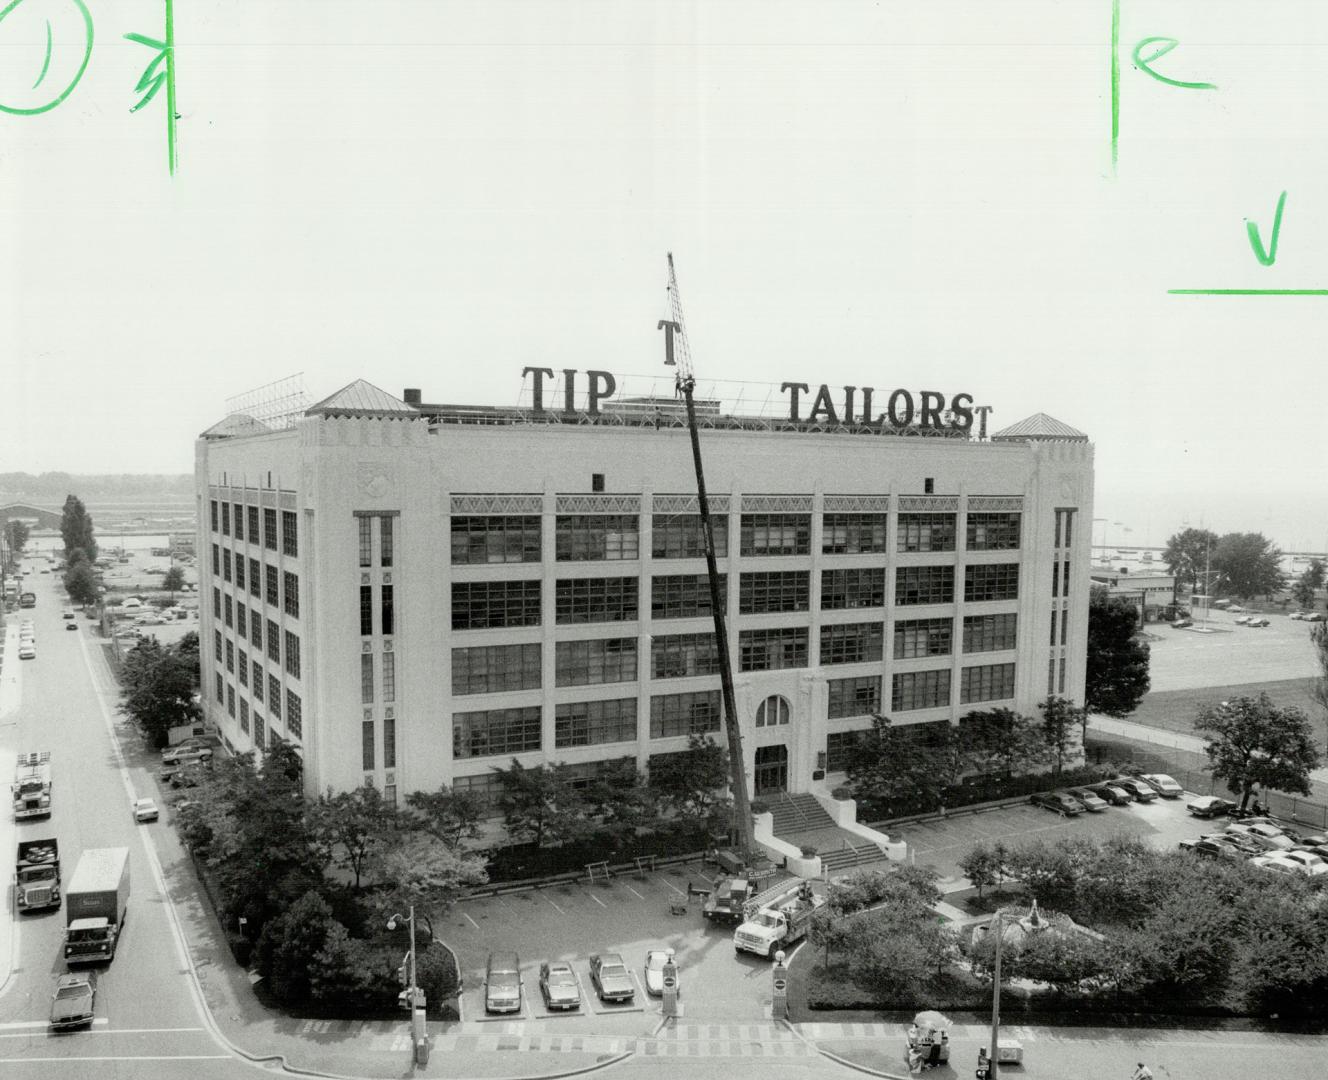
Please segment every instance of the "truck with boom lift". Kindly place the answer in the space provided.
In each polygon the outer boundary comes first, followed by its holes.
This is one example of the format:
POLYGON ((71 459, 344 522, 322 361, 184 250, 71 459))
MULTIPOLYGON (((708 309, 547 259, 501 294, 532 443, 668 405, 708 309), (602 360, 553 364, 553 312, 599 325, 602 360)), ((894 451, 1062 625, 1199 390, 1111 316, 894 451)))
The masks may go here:
POLYGON ((744 921, 734 933, 735 950, 750 952, 773 959, 778 951, 787 949, 808 934, 812 914, 825 902, 824 897, 816 894, 808 880, 795 884, 770 890, 747 902, 744 911, 744 921))

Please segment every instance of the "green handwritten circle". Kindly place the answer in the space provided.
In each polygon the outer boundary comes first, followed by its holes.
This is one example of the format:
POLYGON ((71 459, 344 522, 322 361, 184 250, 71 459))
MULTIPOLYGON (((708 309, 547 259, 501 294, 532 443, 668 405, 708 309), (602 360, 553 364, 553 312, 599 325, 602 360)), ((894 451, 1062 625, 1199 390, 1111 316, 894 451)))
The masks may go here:
MULTIPOLYGON (((56 97, 45 104, 30 108, 21 108, 0 103, 0 112, 16 115, 37 115, 50 110, 61 104, 75 88, 85 72, 91 57, 94 41, 94 31, 92 18, 88 8, 83 0, 70 0, 78 9, 82 16, 85 27, 85 52, 80 66, 70 82, 56 97)), ((0 13, 0 24, 12 12, 27 0, 12 0, 0 13)))

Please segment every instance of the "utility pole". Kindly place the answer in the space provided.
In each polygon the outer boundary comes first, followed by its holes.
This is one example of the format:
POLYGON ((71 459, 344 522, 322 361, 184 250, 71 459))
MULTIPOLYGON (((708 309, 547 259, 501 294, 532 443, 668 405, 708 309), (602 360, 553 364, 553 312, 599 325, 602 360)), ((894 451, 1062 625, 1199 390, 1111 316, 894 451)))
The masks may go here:
POLYGON ((991 925, 995 930, 996 935, 992 1014, 989 1056, 989 1077, 993 1080, 997 1077, 999 1070, 998 1062, 999 1016, 1001 981, 1001 966, 1003 935, 1002 913, 997 912, 991 925))
POLYGON ((698 505, 702 526, 717 650, 719 658, 724 719, 730 765, 730 784, 733 791, 735 824, 740 851, 745 859, 755 851, 755 840, 739 722, 737 715, 721 585, 717 567, 712 523, 705 484, 699 436, 694 403, 695 379, 672 255, 668 253, 668 289, 672 321, 661 321, 659 327, 666 331, 666 365, 676 366, 676 393, 684 398, 697 484, 698 505))

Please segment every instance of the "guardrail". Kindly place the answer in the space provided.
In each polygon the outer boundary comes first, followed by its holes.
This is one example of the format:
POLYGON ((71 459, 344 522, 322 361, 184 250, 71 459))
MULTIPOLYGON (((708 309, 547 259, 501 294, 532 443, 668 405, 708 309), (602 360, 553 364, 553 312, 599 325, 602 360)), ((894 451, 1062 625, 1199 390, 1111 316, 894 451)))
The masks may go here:
MULTIPOLYGON (((587 875, 585 869, 552 875, 489 884, 472 889, 457 898, 458 902, 488 898, 525 891, 535 891, 551 886, 577 883, 585 880, 587 875)), ((652 868, 657 870, 665 867, 679 865, 690 862, 704 862, 705 850, 681 855, 666 857, 648 856, 653 860, 652 868)), ((611 875, 636 871, 635 863, 606 864, 611 875)))

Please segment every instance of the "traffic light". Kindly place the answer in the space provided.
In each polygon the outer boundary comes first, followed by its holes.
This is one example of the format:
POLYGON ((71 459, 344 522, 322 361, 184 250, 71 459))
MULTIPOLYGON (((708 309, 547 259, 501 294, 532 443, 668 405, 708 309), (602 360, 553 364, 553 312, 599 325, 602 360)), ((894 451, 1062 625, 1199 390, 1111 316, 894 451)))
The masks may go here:
POLYGON ((403 962, 397 969, 397 975, 400 985, 404 987, 409 987, 408 973, 407 964, 403 962))

